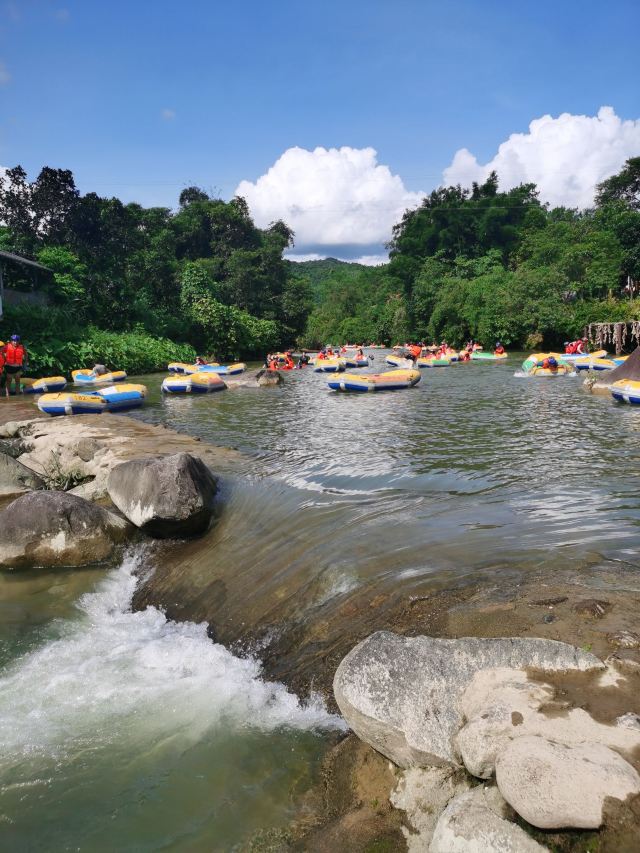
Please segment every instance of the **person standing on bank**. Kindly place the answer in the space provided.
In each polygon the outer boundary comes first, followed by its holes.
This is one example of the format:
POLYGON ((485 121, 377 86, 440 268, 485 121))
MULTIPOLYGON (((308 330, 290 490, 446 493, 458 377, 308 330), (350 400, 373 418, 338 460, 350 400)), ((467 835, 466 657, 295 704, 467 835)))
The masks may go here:
POLYGON ((19 335, 14 334, 4 348, 6 387, 7 393, 10 393, 13 382, 15 394, 19 394, 21 390, 21 384, 20 380, 24 370, 28 365, 28 354, 25 346, 21 343, 19 335))

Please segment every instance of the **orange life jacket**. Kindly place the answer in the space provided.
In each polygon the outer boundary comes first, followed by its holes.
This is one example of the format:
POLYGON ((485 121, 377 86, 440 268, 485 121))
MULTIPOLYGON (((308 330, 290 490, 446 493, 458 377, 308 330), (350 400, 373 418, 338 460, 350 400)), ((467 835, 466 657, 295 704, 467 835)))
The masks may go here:
POLYGON ((494 350, 494 354, 498 355, 500 354, 504 354, 505 350, 504 351, 504 347, 500 346, 502 347, 498 347, 494 350))
POLYGON ((6 364, 10 365, 23 366, 26 354, 25 347, 21 344, 14 344, 10 342, 5 347, 5 358, 6 364))
POLYGON ((412 354, 416 359, 419 358, 421 353, 422 349, 420 346, 416 345, 412 345, 408 348, 412 354))

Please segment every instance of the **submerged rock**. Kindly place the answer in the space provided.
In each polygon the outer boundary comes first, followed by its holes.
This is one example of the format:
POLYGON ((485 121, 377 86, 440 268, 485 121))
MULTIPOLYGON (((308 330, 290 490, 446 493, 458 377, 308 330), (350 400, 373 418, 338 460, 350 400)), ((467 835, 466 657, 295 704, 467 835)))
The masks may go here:
POLYGON ((257 384, 261 387, 277 386, 283 384, 284 380, 280 372, 266 369, 262 369, 257 373, 256 378, 257 384))
POLYGON ((40 489, 44 488, 44 481, 35 472, 23 465, 10 455, 0 452, 0 497, 4 497, 19 494, 26 491, 40 489))
POLYGON ((547 849, 534 840, 521 828, 509 820, 514 814, 495 787, 487 788, 479 786, 470 791, 459 795, 452 799, 438 820, 429 849, 429 853, 544 853, 547 849))
POLYGON ((164 458, 147 458, 124 462, 113 469, 108 477, 107 489, 112 501, 131 522, 146 533, 159 538, 194 535, 204 532, 208 526, 213 512, 213 503, 218 483, 202 460, 188 453, 178 453, 164 458))
POLYGON ((543 829, 569 828, 596 829, 603 823, 603 808, 607 797, 623 800, 640 792, 640 777, 634 768, 617 753, 602 744, 590 743, 568 746, 552 742, 541 737, 522 737, 516 739, 499 755, 496 765, 496 779, 501 794, 520 816, 533 825, 543 829))
POLYGON ((333 684, 336 701, 344 717, 357 735, 401 767, 453 764, 460 765, 460 757, 452 740, 464 721, 459 699, 478 670, 500 667, 520 669, 527 667, 550 671, 576 670, 585 671, 603 669, 605 665, 595 656, 566 644, 550 640, 524 638, 490 639, 465 638, 454 640, 426 637, 402 637, 389 632, 377 632, 358 644, 342 661, 336 671, 333 684))
POLYGON ((19 569, 34 567, 67 566, 82 566, 105 560, 112 554, 116 543, 123 541, 129 529, 127 522, 116 515, 79 497, 62 492, 48 491, 36 491, 16 499, 0 514, 0 568, 19 569))

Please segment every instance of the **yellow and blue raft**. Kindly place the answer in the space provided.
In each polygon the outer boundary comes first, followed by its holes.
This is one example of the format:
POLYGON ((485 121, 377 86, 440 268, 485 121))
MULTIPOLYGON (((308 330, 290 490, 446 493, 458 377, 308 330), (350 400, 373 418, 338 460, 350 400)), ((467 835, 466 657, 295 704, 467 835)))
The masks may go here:
POLYGON ((112 371, 105 374, 96 374, 92 371, 84 370, 74 370, 72 373, 72 378, 75 384, 84 385, 111 384, 127 380, 127 375, 125 371, 112 371))
POLYGON ((43 394, 37 401, 38 407, 43 413, 54 416, 66 415, 99 414, 107 410, 107 401, 98 395, 64 392, 43 394))
POLYGON ((344 358, 327 358, 323 359, 316 359, 314 369, 315 372, 321 372, 332 373, 341 372, 346 369, 346 362, 344 358))
POLYGON ((63 391, 66 387, 67 383, 65 377, 59 376, 54 377, 48 377, 36 379, 26 378, 21 379, 23 393, 28 394, 34 394, 51 393, 63 391))
POLYGON ((406 389, 415 386, 421 379, 420 371, 413 369, 399 369, 379 374, 356 374, 346 373, 328 381, 328 386, 333 390, 356 392, 369 392, 406 389))
POLYGON ((623 402, 632 405, 640 405, 640 381, 627 379, 623 379, 615 382, 611 385, 610 389, 613 399, 619 402, 623 402))
POLYGON ((217 373, 205 372, 203 373, 195 373, 187 375, 176 375, 170 376, 164 379, 162 385, 162 392, 169 394, 199 394, 210 393, 223 390, 227 387, 224 381, 217 373))

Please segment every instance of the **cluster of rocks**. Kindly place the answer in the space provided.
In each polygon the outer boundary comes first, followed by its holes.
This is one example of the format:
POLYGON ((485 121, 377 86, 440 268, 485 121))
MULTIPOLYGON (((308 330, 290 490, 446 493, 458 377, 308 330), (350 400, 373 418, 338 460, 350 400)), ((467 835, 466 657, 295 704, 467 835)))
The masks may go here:
MULTIPOLYGON (((0 513, 0 569, 21 569, 35 567, 71 567, 88 565, 108 560, 119 545, 129 539, 136 529, 147 535, 160 538, 193 536, 205 531, 211 520, 218 482, 203 461, 190 453, 182 452, 159 458, 147 458, 124 461, 110 459, 114 464, 106 475, 104 489, 87 491, 89 495, 101 498, 106 495, 112 504, 109 508, 93 503, 80 493, 82 488, 69 491, 58 491, 50 488, 43 471, 34 470, 22 462, 32 460, 29 444, 14 439, 0 446, 0 496, 6 500, 14 498, 0 513)), ((82 450, 90 460, 92 448, 87 445, 71 457, 74 465, 82 462, 82 450)))
POLYGON ((632 762, 640 753, 640 716, 626 712, 602 723, 583 710, 558 697, 557 684, 567 677, 593 679, 595 690, 615 690, 624 680, 640 676, 611 660, 605 664, 593 654, 553 640, 522 638, 500 639, 405 637, 378 631, 354 648, 341 662, 334 677, 334 694, 340 710, 355 733, 405 772, 392 796, 392 805, 405 810, 413 830, 406 833, 409 850, 436 853, 497 853, 546 850, 521 827, 523 821, 538 829, 597 829, 603 824, 608 798, 623 801, 640 793, 640 777, 632 762))

